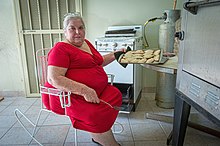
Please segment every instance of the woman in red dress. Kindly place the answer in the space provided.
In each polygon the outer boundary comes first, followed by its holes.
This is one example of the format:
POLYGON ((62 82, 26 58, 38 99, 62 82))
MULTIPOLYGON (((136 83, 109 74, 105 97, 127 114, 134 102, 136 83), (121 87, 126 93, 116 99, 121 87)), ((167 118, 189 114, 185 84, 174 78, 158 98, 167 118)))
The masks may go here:
MULTIPOLYGON (((115 60, 114 51, 106 55, 102 56, 100 54, 89 41, 85 39, 85 26, 81 16, 76 13, 72 13, 65 16, 63 26, 64 27, 65 41, 57 43, 50 51, 48 57, 48 83, 46 83, 46 87, 53 87, 65 91, 71 91, 71 106, 67 108, 67 115, 70 117, 73 127, 90 132, 93 140, 105 146, 116 146, 120 145, 116 141, 112 133, 111 128, 117 117, 118 111, 110 107, 106 102, 113 106, 121 106, 122 100, 121 92, 115 87, 108 84, 108 78, 103 68, 106 65, 115 60)), ((59 114, 63 114, 64 110, 60 106, 59 98, 51 98, 44 96, 43 101, 47 108, 59 114)))

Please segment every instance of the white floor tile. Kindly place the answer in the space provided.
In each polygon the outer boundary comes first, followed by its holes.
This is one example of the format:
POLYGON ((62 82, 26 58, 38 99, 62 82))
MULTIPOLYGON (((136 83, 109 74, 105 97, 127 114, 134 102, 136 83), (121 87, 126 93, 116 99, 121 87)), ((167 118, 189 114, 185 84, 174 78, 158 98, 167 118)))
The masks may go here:
POLYGON ((19 127, 12 127, 0 140, 0 145, 16 145, 29 144, 31 140, 31 137, 25 132, 23 128, 19 127))
POLYGON ((167 138, 165 134, 159 125, 160 124, 155 123, 154 125, 154 123, 150 124, 149 123, 146 123, 142 124, 133 124, 132 123, 131 128, 135 142, 137 140, 166 140, 166 138, 167 138))
MULTIPOLYGON (((143 93, 143 98, 140 100, 135 112, 131 112, 130 114, 119 114, 116 121, 123 124, 124 130, 121 134, 114 134, 117 141, 123 146, 166 146, 166 141, 168 136, 172 130, 172 123, 167 123, 150 119, 146 119, 146 113, 163 114, 161 115, 173 116, 173 109, 167 109, 161 108, 156 105, 155 97, 155 93, 143 93)), ((12 146, 35 146, 39 145, 36 142, 32 141, 30 137, 18 123, 14 115, 14 109, 19 107, 20 110, 24 112, 33 121, 35 121, 40 108, 41 103, 40 98, 31 98, 15 97, 6 98, 0 102, 0 146, 6 146, 10 144, 12 146)), ((74 146, 74 130, 68 117, 59 116, 53 114, 43 113, 40 122, 47 126, 42 127, 37 134, 37 138, 46 146, 58 146, 62 145, 67 146, 74 146)), ((200 131, 193 129, 189 127, 187 130, 184 146, 220 146, 220 138, 215 137, 200 131)), ((220 128, 199 114, 196 110, 192 108, 190 119, 195 122, 199 122, 203 124, 216 130, 220 130, 220 128)), ((78 130, 78 146, 97 146, 91 140, 90 134, 84 131, 78 130)), ((29 123, 25 123, 28 127, 32 127, 29 123)))
MULTIPOLYGON (((63 145, 65 141, 67 133, 68 133, 70 126, 66 125, 59 125, 55 126, 48 126, 42 127, 38 130, 36 134, 36 138, 43 144, 61 144, 63 145)), ((34 144, 37 142, 33 141, 32 140, 32 144, 34 144)))

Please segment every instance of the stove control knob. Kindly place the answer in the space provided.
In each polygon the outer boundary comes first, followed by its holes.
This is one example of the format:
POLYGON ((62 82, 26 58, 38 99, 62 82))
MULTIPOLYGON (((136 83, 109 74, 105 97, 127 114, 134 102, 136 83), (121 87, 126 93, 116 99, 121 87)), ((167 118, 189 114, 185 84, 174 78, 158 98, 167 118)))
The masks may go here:
POLYGON ((102 43, 98 43, 98 46, 102 46, 102 43))
POLYGON ((107 42, 106 44, 103 44, 103 46, 107 47, 108 46, 107 42))
POLYGON ((111 46, 116 47, 119 45, 116 43, 115 43, 111 46))
POLYGON ((124 46, 126 47, 128 45, 125 43, 121 45, 124 46))

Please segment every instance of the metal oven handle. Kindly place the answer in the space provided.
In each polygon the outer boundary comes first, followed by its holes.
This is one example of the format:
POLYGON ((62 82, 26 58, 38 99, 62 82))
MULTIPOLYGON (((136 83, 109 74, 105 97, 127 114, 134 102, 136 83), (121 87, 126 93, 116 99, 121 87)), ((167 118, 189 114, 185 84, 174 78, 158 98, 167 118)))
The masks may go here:
POLYGON ((183 8, 190 12, 191 13, 195 15, 196 15, 199 7, 202 7, 215 5, 220 4, 220 0, 203 0, 205 1, 193 2, 188 2, 184 3, 183 8))

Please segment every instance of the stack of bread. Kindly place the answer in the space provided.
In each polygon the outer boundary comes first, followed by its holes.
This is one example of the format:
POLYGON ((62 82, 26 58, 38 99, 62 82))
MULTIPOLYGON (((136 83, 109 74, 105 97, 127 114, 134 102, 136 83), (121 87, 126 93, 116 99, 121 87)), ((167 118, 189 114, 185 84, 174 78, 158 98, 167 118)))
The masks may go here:
POLYGON ((161 51, 160 49, 152 50, 154 49, 150 49, 146 50, 134 50, 126 52, 120 60, 120 63, 145 63, 154 64, 159 63, 160 59, 160 55, 161 51))

